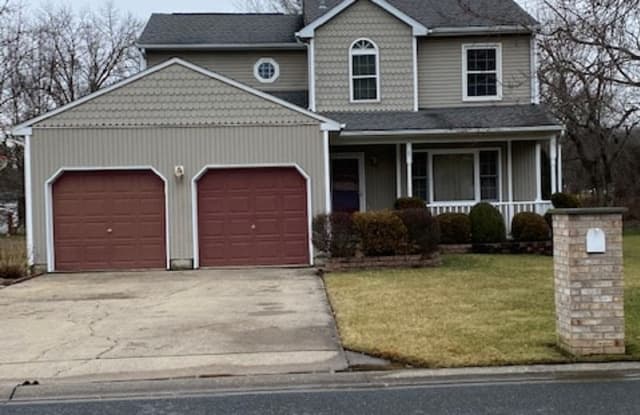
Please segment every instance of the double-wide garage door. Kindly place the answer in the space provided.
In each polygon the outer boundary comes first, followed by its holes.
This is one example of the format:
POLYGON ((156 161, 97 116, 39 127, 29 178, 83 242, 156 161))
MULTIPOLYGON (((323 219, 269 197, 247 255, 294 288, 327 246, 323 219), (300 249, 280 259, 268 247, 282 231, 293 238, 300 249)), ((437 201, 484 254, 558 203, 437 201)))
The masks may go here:
MULTIPOLYGON (((82 171, 65 172, 52 184, 52 208, 55 267, 56 271, 75 271, 166 268, 166 245, 165 188, 163 181, 153 171, 82 171)), ((197 223, 199 264, 204 267, 268 265, 309 265, 308 195, 306 179, 294 168, 242 168, 238 169, 213 169, 204 173, 197 182, 197 223)), ((190 238, 190 229, 183 229, 184 234, 171 236, 177 238, 190 238)))
POLYGON ((166 268, 165 192, 163 181, 151 171, 85 171, 81 172, 65 172, 52 186, 53 206, 53 231, 55 251, 55 267, 57 271, 69 271, 166 268))
POLYGON ((306 179, 294 168, 246 168, 244 169, 213 169, 206 172, 197 182, 198 202, 198 218, 199 262, 202 267, 260 265, 309 265, 309 251, 306 179))

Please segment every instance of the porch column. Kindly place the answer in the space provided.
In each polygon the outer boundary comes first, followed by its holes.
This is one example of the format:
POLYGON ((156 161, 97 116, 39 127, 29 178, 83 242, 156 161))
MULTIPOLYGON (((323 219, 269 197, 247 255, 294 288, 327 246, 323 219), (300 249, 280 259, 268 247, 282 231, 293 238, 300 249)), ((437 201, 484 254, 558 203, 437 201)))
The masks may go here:
POLYGON ((325 195, 325 214, 332 214, 332 200, 331 187, 330 154, 329 131, 324 131, 323 141, 324 163, 324 167, 325 173, 324 177, 325 195))
POLYGON ((402 182, 401 173, 402 175, 401 168, 401 144, 396 144, 396 198, 401 198, 402 196, 402 182))
POLYGON ((539 202, 542 200, 542 150, 540 142, 536 142, 535 152, 536 174, 536 201, 539 202))
POLYGON ((564 188, 563 185, 563 178, 562 151, 562 144, 558 144, 558 153, 557 157, 558 161, 558 168, 557 166, 558 176, 557 180, 558 182, 558 191, 562 192, 564 188))
POLYGON ((550 159, 551 181, 551 193, 553 194, 557 192, 557 139, 555 134, 550 141, 550 159))
POLYGON ((413 197, 412 180, 412 168, 413 158, 412 143, 408 142, 406 145, 406 153, 407 175, 407 197, 413 197))
POLYGON ((507 166, 508 198, 508 213, 509 211, 508 225, 510 228, 510 222, 514 215, 514 208, 513 204, 514 200, 513 177, 513 163, 512 146, 512 142, 510 139, 507 143, 507 166))

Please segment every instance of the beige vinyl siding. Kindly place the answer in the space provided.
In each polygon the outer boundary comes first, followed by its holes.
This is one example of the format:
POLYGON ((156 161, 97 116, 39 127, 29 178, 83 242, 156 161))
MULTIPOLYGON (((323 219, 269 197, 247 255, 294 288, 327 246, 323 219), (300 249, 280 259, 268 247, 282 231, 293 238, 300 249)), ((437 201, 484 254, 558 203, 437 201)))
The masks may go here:
POLYGON ((62 167, 107 167, 152 166, 168 179, 170 259, 193 259, 192 234, 192 204, 191 179, 207 164, 236 165, 245 164, 296 163, 310 176, 311 200, 314 214, 322 212, 325 206, 322 132, 315 126, 267 126, 182 128, 84 128, 34 129, 32 140, 32 165, 34 245, 36 264, 46 264, 45 217, 45 182, 62 167), (174 176, 174 168, 177 164, 185 167, 185 176, 179 179, 174 176))
POLYGON ((36 127, 45 127, 164 126, 281 124, 285 125, 318 124, 317 120, 203 74, 176 63, 156 72, 151 73, 122 87, 111 91, 38 123, 36 127))
POLYGON ((531 70, 530 37, 521 35, 507 35, 498 37, 477 37, 433 38, 419 39, 418 52, 419 108, 448 107, 466 105, 501 105, 522 104, 531 103, 531 85, 530 74, 531 70), (474 43, 500 43, 502 47, 502 63, 503 97, 502 101, 482 102, 463 102, 462 65, 463 54, 462 45, 474 43))
POLYGON ((514 201, 533 201, 537 198, 536 165, 536 141, 526 141, 524 142, 514 142, 512 147, 513 155, 513 175, 514 197, 514 201))
POLYGON ((396 199, 396 170, 395 145, 371 145, 367 146, 336 146, 331 149, 331 154, 354 153, 364 153, 365 173, 366 210, 375 210, 388 209, 393 207, 396 199))
POLYGON ((316 31, 315 37, 316 107, 319 112, 328 111, 386 111, 393 110, 408 111, 413 110, 413 62, 412 29, 406 24, 367 0, 360 0, 338 15, 316 31), (350 103, 349 52, 352 43, 361 38, 366 38, 375 42, 379 49, 380 69, 380 103, 350 103))
POLYGON ((147 51, 146 59, 148 66, 153 66, 174 57, 178 57, 202 67, 233 79, 237 81, 264 91, 275 91, 308 90, 308 66, 306 50, 286 51, 266 51, 177 51, 173 52, 169 51, 158 52, 154 51, 147 51), (272 58, 278 63, 280 71, 279 78, 272 83, 263 83, 257 80, 254 75, 254 67, 259 58, 272 58))

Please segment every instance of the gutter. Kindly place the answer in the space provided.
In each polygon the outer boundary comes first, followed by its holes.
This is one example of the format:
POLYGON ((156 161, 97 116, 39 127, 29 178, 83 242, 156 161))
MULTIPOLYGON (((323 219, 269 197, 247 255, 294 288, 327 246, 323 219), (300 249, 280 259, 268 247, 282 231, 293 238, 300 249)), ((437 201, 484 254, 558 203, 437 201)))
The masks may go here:
POLYGON ((525 25, 495 25, 497 26, 455 27, 444 27, 434 28, 429 30, 428 36, 447 36, 470 35, 484 35, 507 34, 529 34, 537 32, 540 30, 540 25, 527 26, 525 25))
POLYGON ((555 132, 564 131, 564 127, 560 125, 550 125, 546 126, 514 127, 480 128, 469 128, 447 129, 428 129, 384 130, 341 131, 340 135, 346 137, 384 136, 417 135, 442 135, 465 134, 509 133, 534 132, 555 132))
POLYGON ((201 50, 205 51, 210 50, 264 50, 271 49, 294 50, 302 50, 307 47, 297 42, 290 42, 288 43, 271 43, 249 44, 150 44, 136 43, 136 46, 140 49, 150 50, 163 51, 188 50, 201 50))

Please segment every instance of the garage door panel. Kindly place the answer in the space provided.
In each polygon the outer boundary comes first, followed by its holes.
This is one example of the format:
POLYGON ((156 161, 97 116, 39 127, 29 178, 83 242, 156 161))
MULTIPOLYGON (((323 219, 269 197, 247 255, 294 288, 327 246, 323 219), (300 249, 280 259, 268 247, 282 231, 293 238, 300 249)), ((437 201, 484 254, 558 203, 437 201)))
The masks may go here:
POLYGON ((164 182, 151 171, 92 171, 88 172, 65 172, 53 185, 53 208, 56 269, 62 271, 77 271, 156 268, 166 268, 165 204, 164 182))
POLYGON ((295 168, 261 168, 257 169, 215 169, 205 173, 198 183, 198 224, 200 264, 204 266, 291 265, 305 265, 309 264, 308 247, 307 193, 305 180, 295 168), (213 199, 209 196, 213 194, 217 196, 213 199))

